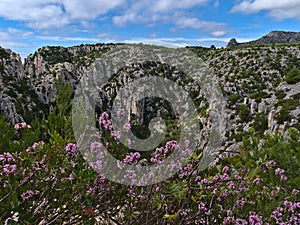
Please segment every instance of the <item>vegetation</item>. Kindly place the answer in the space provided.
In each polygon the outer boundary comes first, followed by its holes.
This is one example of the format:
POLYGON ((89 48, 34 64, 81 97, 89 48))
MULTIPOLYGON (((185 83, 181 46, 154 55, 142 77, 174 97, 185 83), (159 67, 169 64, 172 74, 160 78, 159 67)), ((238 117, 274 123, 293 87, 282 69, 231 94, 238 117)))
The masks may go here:
MULTIPOLYGON (((0 155, 0 179, 5 188, 0 188, 0 219, 11 224, 36 224, 42 221, 58 224, 65 223, 90 224, 108 224, 113 222, 120 224, 232 224, 240 223, 247 224, 285 223, 296 224, 299 219, 300 201, 299 191, 300 181, 298 175, 300 171, 300 141, 300 132, 291 128, 287 139, 278 133, 273 136, 264 136, 265 141, 263 145, 258 144, 260 139, 251 130, 243 138, 243 143, 238 153, 230 157, 224 157, 218 164, 203 171, 198 171, 199 157, 195 155, 177 175, 161 183, 143 187, 129 187, 111 182, 93 170, 82 157, 76 145, 69 141, 64 147, 52 142, 36 142, 25 151, 10 154, 4 153, 0 155)), ((146 161, 138 152, 125 154, 123 162, 138 164, 146 161)), ((68 142, 71 137, 61 137, 68 142)), ((155 152, 151 157, 158 159, 155 152)))
MULTIPOLYGON (((24 115, 25 122, 12 125, 7 122, 4 114, 0 116, 0 224, 150 224, 175 224, 243 224, 247 225, 270 224, 285 224, 298 225, 300 220, 300 141, 299 123, 291 123, 292 119, 300 121, 300 115, 292 115, 292 111, 298 108, 300 93, 289 93, 288 89, 277 88, 282 79, 291 84, 298 80, 299 59, 292 57, 284 58, 290 53, 288 48, 300 44, 262 45, 225 49, 188 47, 202 58, 209 61, 219 78, 228 83, 223 88, 228 97, 230 120, 234 121, 226 135, 230 146, 224 145, 213 166, 201 170, 203 153, 203 149, 198 146, 186 165, 171 177, 159 183, 141 187, 124 185, 112 182, 101 173, 96 173, 94 165, 86 161, 86 156, 75 142, 71 118, 71 108, 70 101, 73 95, 73 86, 61 76, 56 82, 56 101, 51 107, 51 112, 42 111, 39 115, 25 111, 26 103, 24 96, 39 104, 38 97, 28 86, 28 80, 22 79, 17 85, 13 83, 8 75, 2 75, 6 88, 4 93, 16 99, 17 111, 24 115), (258 113, 258 104, 263 100, 269 108, 268 99, 279 112, 275 117, 276 122, 284 124, 284 131, 268 134, 268 109, 258 113), (273 101, 274 93, 278 101, 273 101)), ((138 138, 145 139, 151 135, 148 125, 157 110, 164 108, 160 112, 166 122, 168 133, 165 139, 158 147, 147 152, 140 152, 126 146, 118 141, 118 133, 112 129, 110 115, 105 111, 111 107, 111 101, 122 86, 121 78, 116 74, 105 86, 111 93, 110 99, 102 99, 108 106, 96 108, 95 123, 101 134, 98 141, 87 147, 95 153, 96 159, 101 158, 103 147, 113 156, 121 162, 139 167, 157 165, 178 149, 178 140, 180 136, 180 126, 169 102, 159 98, 147 99, 139 104, 145 113, 142 124, 132 115, 131 122, 124 127, 127 131, 131 130, 138 138)), ((64 48, 50 47, 40 50, 45 60, 50 61, 49 72, 55 74, 54 64, 69 61, 78 66, 87 65, 109 49, 103 46, 103 52, 92 51, 88 53, 81 52, 74 56, 64 48)), ((140 65, 144 74, 162 76, 173 80, 188 90, 195 81, 179 71, 176 78, 172 77, 174 67, 149 61, 140 65)), ((199 94, 200 86, 190 91, 190 96, 195 103, 200 117, 208 117, 209 103, 199 94)), ((33 109, 34 113, 49 107, 42 104, 33 109)), ((135 172, 126 177, 129 183, 134 183, 135 172)), ((99 160, 96 168, 108 166, 99 160)), ((170 164, 162 169, 167 170, 174 165, 170 164)), ((130 79, 134 78, 133 70, 129 74, 130 79)), ((129 67, 120 72, 130 71, 129 67)), ((208 125, 201 123, 201 128, 208 125)))
POLYGON ((285 81, 289 84, 294 84, 300 81, 300 70, 298 68, 294 67, 290 72, 286 74, 285 79, 285 81))
POLYGON ((244 104, 242 104, 239 109, 239 115, 240 119, 244 122, 249 121, 251 118, 250 114, 250 110, 248 106, 244 104))

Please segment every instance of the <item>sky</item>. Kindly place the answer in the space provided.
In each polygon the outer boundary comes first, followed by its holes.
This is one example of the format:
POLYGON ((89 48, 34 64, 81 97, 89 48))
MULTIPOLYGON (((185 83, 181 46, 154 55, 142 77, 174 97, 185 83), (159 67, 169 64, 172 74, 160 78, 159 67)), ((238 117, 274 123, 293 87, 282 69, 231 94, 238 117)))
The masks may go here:
POLYGON ((46 0, 0 0, 0 47, 9 48, 18 53, 23 58, 43 46, 51 45, 70 46, 82 44, 105 43, 143 43, 161 45, 169 47, 182 47, 190 45, 210 46, 213 44, 217 47, 224 47, 231 38, 236 38, 238 42, 243 42, 256 39, 274 30, 293 31, 300 32, 300 0, 179 0, 46 0))

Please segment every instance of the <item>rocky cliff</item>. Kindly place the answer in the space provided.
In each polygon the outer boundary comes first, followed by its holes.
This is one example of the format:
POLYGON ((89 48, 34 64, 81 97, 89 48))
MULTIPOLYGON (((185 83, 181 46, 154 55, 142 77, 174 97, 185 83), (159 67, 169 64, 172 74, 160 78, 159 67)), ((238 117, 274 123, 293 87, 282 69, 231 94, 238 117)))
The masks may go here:
POLYGON ((227 47, 243 46, 250 45, 267 44, 286 43, 293 43, 300 42, 300 32, 291 32, 277 31, 273 31, 262 37, 262 38, 252 41, 243 43, 239 43, 235 40, 237 39, 232 38, 227 45, 227 47))
MULTIPOLYGON (((300 44, 281 44, 283 45, 245 46, 238 48, 215 49, 209 48, 188 48, 200 56, 215 73, 227 102, 224 112, 226 116, 226 133, 227 141, 225 145, 228 150, 241 141, 243 135, 251 126, 258 134, 278 132, 292 126, 300 129, 300 44), (287 82, 287 77, 291 74, 296 77, 292 82, 287 82)), ((30 122, 35 114, 41 118, 48 114, 56 100, 56 82, 59 77, 66 82, 70 82, 74 90, 83 73, 94 60, 106 52, 120 45, 98 45, 84 45, 67 48, 59 47, 44 47, 27 57, 23 66, 18 55, 7 49, 0 49, 1 57, 0 70, 0 101, 1 111, 12 124, 23 121, 30 122)), ((172 67, 153 62, 145 62, 145 64, 132 65, 118 72, 106 87, 112 97, 117 94, 119 88, 125 85, 137 76, 147 73, 172 77, 188 87, 197 90, 190 81, 183 76, 178 76, 179 72, 172 67)), ((159 100, 155 101, 156 107, 149 105, 149 100, 139 103, 141 113, 150 114, 155 111, 168 115, 168 111, 161 109, 167 104, 159 100)), ((204 102, 199 101, 199 110, 202 115, 201 122, 204 128, 210 127, 210 122, 205 116, 209 109, 204 102)), ((203 97, 193 92, 196 102, 203 97)), ((274 33, 267 38, 277 38, 280 33, 274 33)), ((146 116, 143 120, 149 120, 146 116)), ((299 39, 288 39, 293 41, 299 39)))

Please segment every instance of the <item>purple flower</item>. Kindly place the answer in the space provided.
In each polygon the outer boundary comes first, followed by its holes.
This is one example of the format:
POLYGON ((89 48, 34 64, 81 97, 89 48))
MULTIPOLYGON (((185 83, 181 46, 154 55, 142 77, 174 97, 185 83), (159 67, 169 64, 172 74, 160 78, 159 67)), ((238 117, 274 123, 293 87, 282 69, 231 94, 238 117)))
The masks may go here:
POLYGON ((256 178, 253 182, 253 184, 258 185, 260 182, 260 178, 256 178))
POLYGON ((19 130, 21 128, 19 124, 15 124, 14 127, 14 129, 19 130))
POLYGON ((246 202, 244 198, 241 199, 236 201, 236 204, 238 208, 243 208, 246 202))
POLYGON ((235 219, 233 216, 227 216, 229 217, 225 217, 225 219, 223 221, 223 225, 231 224, 234 223, 235 219))
POLYGON ((280 180, 284 182, 285 180, 286 182, 287 178, 285 175, 281 175, 280 178, 280 180))
POLYGON ((294 195, 298 195, 300 191, 296 189, 293 189, 292 194, 294 195))
POLYGON ((132 164, 137 164, 140 158, 140 153, 138 152, 130 152, 130 153, 126 155, 123 161, 125 162, 123 163, 132 164))
POLYGON ((262 220, 261 216, 259 216, 255 213, 254 212, 250 212, 249 221, 250 225, 262 225, 262 220))
POLYGON ((3 167, 3 172, 8 175, 11 174, 16 174, 17 170, 17 166, 15 165, 5 164, 3 167))
POLYGON ((228 172, 229 168, 230 167, 226 166, 222 169, 222 172, 223 174, 228 172))
POLYGON ((32 126, 28 125, 24 122, 20 123, 18 123, 14 125, 14 129, 18 130, 28 128, 30 129, 31 127, 32 126))
POLYGON ((101 150, 102 148, 102 143, 98 142, 95 142, 91 143, 90 149, 93 151, 101 150))
POLYGON ((275 166, 276 164, 277 163, 273 160, 270 161, 266 163, 266 167, 269 169, 275 166))
POLYGON ((21 198, 24 200, 27 200, 33 197, 34 195, 39 193, 39 191, 37 190, 35 191, 29 190, 25 192, 26 193, 21 194, 21 198))
POLYGON ((122 127, 127 131, 129 131, 131 128, 131 124, 129 123, 126 124, 122 127))
POLYGON ((6 163, 5 162, 15 161, 15 160, 12 155, 11 153, 7 152, 8 153, 4 153, 0 155, 0 162, 6 163))
POLYGON ((99 125, 103 127, 107 130, 112 131, 112 127, 113 129, 111 121, 109 119, 109 114, 107 112, 103 112, 105 113, 102 113, 99 119, 99 125))
POLYGON ((275 170, 275 174, 277 175, 281 175, 285 173, 286 172, 282 169, 278 168, 275 170))
POLYGON ((68 143, 66 147, 65 148, 66 151, 68 155, 72 155, 72 154, 76 153, 77 149, 77 145, 72 143, 68 143))
POLYGON ((248 223, 246 220, 238 218, 237 220, 236 218, 236 225, 247 225, 248 223))

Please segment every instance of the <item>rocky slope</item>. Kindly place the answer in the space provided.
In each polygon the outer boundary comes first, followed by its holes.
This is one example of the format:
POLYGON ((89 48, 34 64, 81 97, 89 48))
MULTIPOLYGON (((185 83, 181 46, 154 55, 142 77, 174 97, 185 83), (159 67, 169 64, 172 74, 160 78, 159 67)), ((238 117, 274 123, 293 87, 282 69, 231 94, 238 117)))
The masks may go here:
MULTIPOLYGON (((228 117, 226 124, 226 138, 225 149, 236 149, 244 134, 252 126, 258 134, 280 132, 291 126, 300 128, 300 79, 293 82, 286 82, 288 74, 293 70, 300 76, 300 44, 283 44, 281 45, 245 46, 238 48, 215 49, 198 47, 188 48, 196 53, 212 68, 227 100, 226 108, 223 113, 228 117)), ((121 45, 84 45, 67 48, 59 47, 43 47, 25 59, 25 63, 23 67, 18 55, 7 49, 0 49, 1 56, 0 73, 0 101, 1 111, 12 124, 23 121, 31 122, 33 115, 37 115, 41 118, 48 114, 55 102, 56 94, 56 81, 60 76, 64 82, 70 82, 75 89, 83 73, 95 59, 111 49, 117 48, 121 45)), ((116 74, 106 87, 112 97, 117 94, 118 89, 140 74, 146 73, 174 77, 181 83, 194 90, 198 90, 193 87, 193 82, 182 76, 178 78, 179 72, 168 66, 150 62, 139 65, 132 65, 116 74), (125 76, 124 73, 130 74, 125 76)), ((196 91, 193 95, 195 101, 202 99, 198 104, 202 117, 201 121, 204 131, 208 130, 211 122, 205 118, 209 109, 200 95, 196 91)), ((147 115, 157 110, 169 117, 168 111, 160 109, 165 103, 161 101, 155 101, 156 108, 149 105, 148 99, 140 104, 142 112, 147 115)))
POLYGON ((239 43, 235 40, 237 39, 232 38, 227 45, 227 47, 244 46, 263 44, 267 44, 286 43, 293 43, 300 42, 300 32, 291 32, 277 31, 273 31, 269 33, 261 38, 260 38, 257 40, 252 41, 243 43, 239 43))

